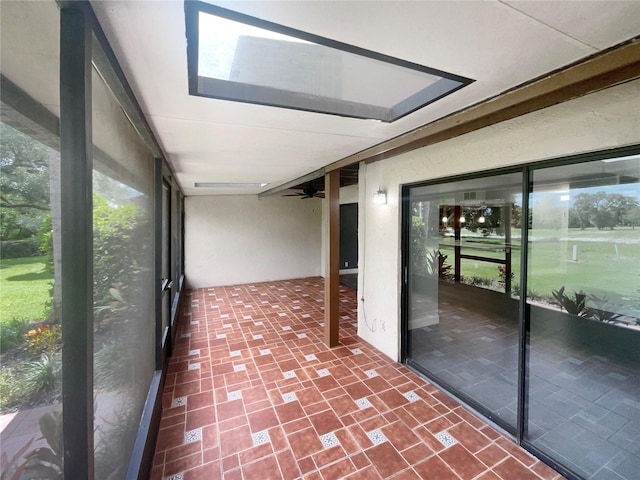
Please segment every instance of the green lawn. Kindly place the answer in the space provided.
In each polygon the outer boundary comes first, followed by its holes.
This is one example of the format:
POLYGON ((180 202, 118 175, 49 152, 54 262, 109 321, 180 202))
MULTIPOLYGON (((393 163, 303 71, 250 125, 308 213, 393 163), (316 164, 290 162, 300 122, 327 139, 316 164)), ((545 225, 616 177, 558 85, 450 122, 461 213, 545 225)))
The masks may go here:
POLYGON ((22 322, 38 321, 43 319, 46 313, 46 305, 50 298, 50 289, 53 276, 47 272, 46 265, 48 257, 44 256, 12 259, 0 259, 0 327, 15 319, 22 322))
MULTIPOLYGON (((606 295, 612 303, 625 306, 626 312, 637 311, 640 305, 640 229, 618 228, 614 230, 578 229, 561 231, 533 229, 530 233, 532 240, 529 255, 529 290, 542 297, 551 297, 551 291, 565 286, 568 294, 581 290, 589 294, 606 295), (573 245, 578 248, 578 261, 573 261, 573 245)), ((493 258, 504 258, 504 253, 496 243, 497 237, 466 237, 463 230, 463 244, 462 253, 493 258), (493 251, 484 248, 495 247, 493 251)), ((498 265, 481 261, 461 259, 461 272, 464 277, 479 277, 498 280, 498 265)), ((520 239, 515 238, 512 245, 512 267, 515 274, 513 284, 520 284, 520 239)), ((446 263, 453 264, 454 258, 453 242, 451 238, 445 238, 440 245, 441 251, 448 256, 446 263)))

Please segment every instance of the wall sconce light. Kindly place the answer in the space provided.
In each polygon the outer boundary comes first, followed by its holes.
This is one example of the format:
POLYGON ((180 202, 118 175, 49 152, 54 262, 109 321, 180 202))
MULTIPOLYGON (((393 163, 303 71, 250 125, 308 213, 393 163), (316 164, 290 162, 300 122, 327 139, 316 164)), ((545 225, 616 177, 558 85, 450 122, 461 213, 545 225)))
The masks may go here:
POLYGON ((462 215, 461 217, 460 215, 459 222, 462 224, 466 222, 466 219, 464 215, 462 215))
POLYGON ((443 216, 442 219, 441 218, 443 224, 447 224, 448 220, 448 217, 447 216, 443 216))
POLYGON ((380 189, 380 186, 377 191, 374 195, 374 196, 373 200, 375 204, 383 205, 387 203, 387 196, 386 192, 380 189))
POLYGON ((485 214, 481 214, 478 218, 478 223, 480 224, 484 224, 486 220, 485 216, 483 215, 485 214))

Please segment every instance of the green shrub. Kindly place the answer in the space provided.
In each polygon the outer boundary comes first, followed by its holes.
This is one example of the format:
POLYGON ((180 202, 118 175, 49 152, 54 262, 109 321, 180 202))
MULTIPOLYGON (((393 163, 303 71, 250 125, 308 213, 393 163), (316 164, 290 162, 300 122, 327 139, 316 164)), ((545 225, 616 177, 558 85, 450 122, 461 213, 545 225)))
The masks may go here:
POLYGON ((20 396, 21 392, 19 391, 18 384, 14 370, 9 368, 2 368, 0 371, 0 411, 13 405, 17 398, 20 396))
POLYGON ((27 329, 27 325, 25 321, 14 317, 0 324, 0 353, 3 353, 22 344, 24 342, 23 335, 27 329))
POLYGON ((22 378, 25 389, 32 397, 38 397, 53 391, 58 387, 61 375, 61 369, 55 356, 43 354, 39 360, 31 362, 28 364, 22 378))
POLYGON ((0 242, 0 258, 6 259, 30 257, 38 256, 42 254, 39 248, 37 241, 33 239, 27 239, 23 240, 18 240, 4 241, 0 242))

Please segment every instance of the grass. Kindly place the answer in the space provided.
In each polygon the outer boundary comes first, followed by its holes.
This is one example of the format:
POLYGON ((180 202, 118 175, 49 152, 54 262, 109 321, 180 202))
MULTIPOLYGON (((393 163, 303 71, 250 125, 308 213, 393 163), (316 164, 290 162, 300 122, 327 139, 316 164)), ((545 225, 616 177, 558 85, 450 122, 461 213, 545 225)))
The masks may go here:
MULTIPOLYGON (((588 294, 606 295, 612 303, 622 306, 628 312, 637 311, 640 294, 640 229, 618 228, 614 230, 580 229, 561 230, 551 230, 533 229, 530 234, 533 239, 529 253, 529 276, 528 289, 543 297, 551 297, 551 291, 565 286, 568 293, 582 290, 588 294), (573 248, 576 244, 578 252, 578 261, 573 261, 573 248)), ((504 252, 495 244, 496 237, 481 237, 465 238, 463 230, 463 242, 462 253, 493 258, 504 258, 504 252)), ((478 277, 498 280, 498 264, 473 260, 461 259, 461 272, 464 277, 478 277)), ((512 247, 512 267, 514 274, 513 284, 520 284, 520 239, 515 238, 512 247)), ((447 263, 452 265, 454 258, 453 239, 445 238, 440 245, 441 251, 448 256, 447 263)))
POLYGON ((47 256, 12 259, 0 259, 0 325, 1 329, 10 328, 12 324, 39 321, 45 318, 48 303, 50 299, 50 289, 53 278, 46 268, 48 260, 47 256))

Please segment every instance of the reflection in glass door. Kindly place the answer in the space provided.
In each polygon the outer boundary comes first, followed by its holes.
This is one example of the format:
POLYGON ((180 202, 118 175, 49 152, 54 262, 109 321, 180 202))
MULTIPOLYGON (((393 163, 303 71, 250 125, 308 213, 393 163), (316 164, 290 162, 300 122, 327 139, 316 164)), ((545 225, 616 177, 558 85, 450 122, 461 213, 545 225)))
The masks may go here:
POLYGON ((640 156, 636 155, 534 170, 531 177, 532 192, 529 196, 530 218, 528 249, 528 309, 530 313, 530 330, 527 367, 529 379, 525 439, 538 450, 584 478, 637 480, 640 467, 640 197, 640 156))
POLYGON ((514 432, 516 427, 518 379, 518 305, 522 175, 518 173, 413 188, 409 190, 407 278, 407 329, 405 341, 405 355, 407 362, 454 392, 508 430, 514 432))
POLYGON ((406 362, 515 435, 523 446, 554 466, 569 478, 635 480, 640 469, 640 195, 640 156, 637 148, 626 148, 525 167, 512 173, 405 188, 403 264, 406 268, 403 295, 403 356, 406 362))

